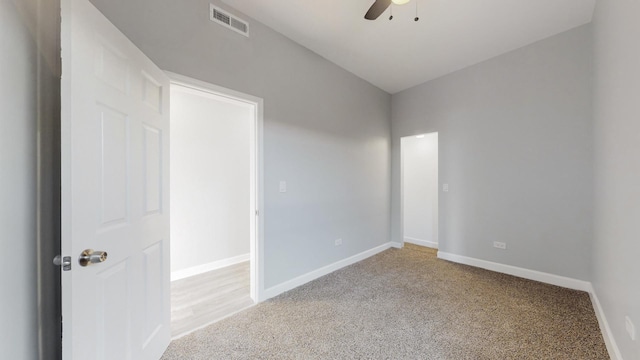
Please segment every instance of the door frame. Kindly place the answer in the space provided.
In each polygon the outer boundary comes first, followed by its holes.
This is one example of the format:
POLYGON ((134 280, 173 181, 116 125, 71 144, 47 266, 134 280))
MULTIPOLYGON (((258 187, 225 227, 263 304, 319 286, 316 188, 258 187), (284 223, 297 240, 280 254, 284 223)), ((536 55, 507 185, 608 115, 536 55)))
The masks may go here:
POLYGON ((255 304, 264 300, 264 168, 263 142, 264 112, 264 102, 262 98, 257 97, 168 71, 164 71, 169 77, 171 85, 176 85, 190 88, 249 105, 253 108, 253 119, 250 129, 252 141, 250 143, 251 164, 250 179, 251 192, 250 199, 250 295, 255 304))
POLYGON ((432 132, 421 133, 413 135, 409 135, 400 137, 400 202, 400 212, 399 210, 400 218, 399 225, 400 239, 402 246, 404 246, 405 240, 404 228, 405 226, 404 206, 405 198, 404 179, 405 169, 405 142, 407 138, 437 134, 438 138, 437 148, 438 168, 438 173, 436 181, 437 185, 436 187, 437 199, 438 197, 437 204, 438 230, 436 233, 436 241, 439 249, 440 245, 440 228, 439 224, 440 220, 440 146, 440 135, 438 131, 430 131, 432 132))

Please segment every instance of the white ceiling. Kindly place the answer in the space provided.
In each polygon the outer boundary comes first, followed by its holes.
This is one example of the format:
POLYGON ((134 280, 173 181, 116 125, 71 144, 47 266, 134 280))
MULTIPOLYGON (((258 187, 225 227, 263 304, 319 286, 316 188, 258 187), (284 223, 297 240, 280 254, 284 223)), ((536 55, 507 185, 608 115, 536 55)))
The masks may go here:
POLYGON ((340 66, 392 94, 507 52, 591 21, 596 0, 412 0, 408 5, 393 6, 394 20, 388 21, 389 10, 373 22, 362 18, 374 0, 222 0, 227 4, 245 13, 340 66), (414 22, 417 2, 421 21, 414 22))

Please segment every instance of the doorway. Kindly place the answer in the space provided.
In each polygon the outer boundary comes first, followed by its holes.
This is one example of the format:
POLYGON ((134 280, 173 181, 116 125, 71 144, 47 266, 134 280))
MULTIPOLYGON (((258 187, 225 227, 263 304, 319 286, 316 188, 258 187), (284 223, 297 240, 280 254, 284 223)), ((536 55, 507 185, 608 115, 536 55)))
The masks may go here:
POLYGON ((402 227, 403 241, 409 243, 437 249, 438 245, 438 132, 413 136, 401 137, 401 167, 402 227))
POLYGON ((171 120, 170 177, 171 245, 172 337, 179 337, 247 308, 259 301, 259 242, 260 226, 259 222, 260 134, 260 116, 261 100, 178 75, 169 74, 171 79, 170 96, 171 120))

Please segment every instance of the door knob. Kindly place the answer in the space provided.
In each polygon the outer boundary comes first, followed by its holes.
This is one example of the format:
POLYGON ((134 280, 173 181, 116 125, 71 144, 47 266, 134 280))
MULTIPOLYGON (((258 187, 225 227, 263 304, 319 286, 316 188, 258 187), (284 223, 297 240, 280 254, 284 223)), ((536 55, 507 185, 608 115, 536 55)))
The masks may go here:
POLYGON ((91 249, 85 249, 81 254, 79 258, 79 264, 84 267, 93 264, 100 263, 106 261, 108 256, 107 252, 103 251, 95 251, 91 249))

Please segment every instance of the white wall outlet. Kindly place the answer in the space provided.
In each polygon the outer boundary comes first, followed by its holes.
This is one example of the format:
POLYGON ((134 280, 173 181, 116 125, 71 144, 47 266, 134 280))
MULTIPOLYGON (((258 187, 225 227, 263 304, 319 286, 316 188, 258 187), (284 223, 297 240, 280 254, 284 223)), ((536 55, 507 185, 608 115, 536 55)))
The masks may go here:
POLYGON ((506 250, 507 246, 506 247, 506 243, 502 242, 493 241, 493 247, 500 249, 506 250))
POLYGON ((286 193, 287 191, 287 185, 286 181, 280 181, 279 184, 279 192, 282 193, 286 193))
POLYGON ((334 243, 335 243, 335 246, 341 246, 342 244, 342 239, 340 238, 338 239, 336 239, 334 243))
POLYGON ((634 324, 628 316, 626 316, 625 319, 625 324, 626 330, 628 333, 632 341, 635 341, 636 339, 636 333, 634 324))
POLYGON ((443 184, 443 192, 448 192, 449 190, 449 184, 443 184))

